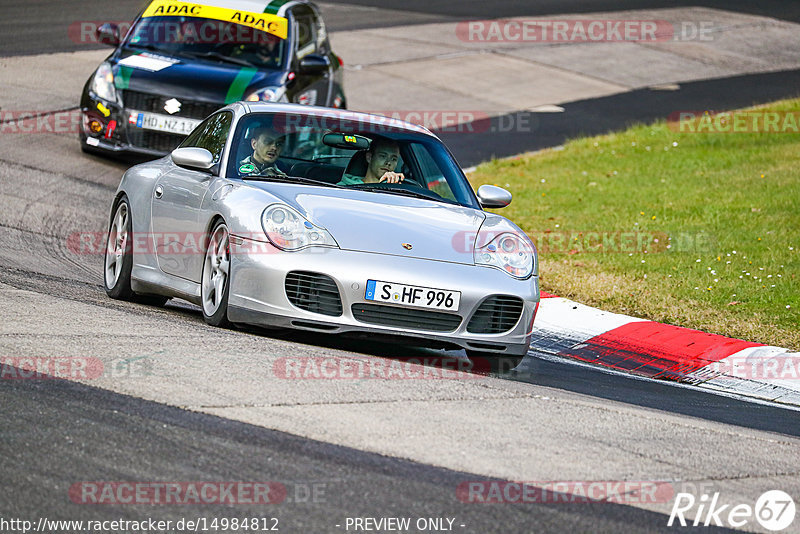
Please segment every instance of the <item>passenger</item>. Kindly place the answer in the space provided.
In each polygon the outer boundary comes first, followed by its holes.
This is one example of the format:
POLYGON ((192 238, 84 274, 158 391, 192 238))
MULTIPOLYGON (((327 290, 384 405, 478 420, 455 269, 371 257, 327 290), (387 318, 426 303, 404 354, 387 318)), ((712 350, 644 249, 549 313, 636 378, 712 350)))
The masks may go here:
POLYGON ((269 128, 262 127, 255 130, 250 142, 254 153, 240 161, 238 169, 240 175, 269 175, 288 176, 283 172, 274 164, 280 156, 284 143, 284 137, 277 134, 269 128))
POLYGON ((399 148, 397 142, 387 139, 376 139, 371 144, 365 156, 367 164, 366 176, 357 176, 350 174, 344 174, 338 185, 358 185, 368 183, 400 183, 404 181, 405 177, 403 173, 396 173, 394 170, 399 160, 399 148))

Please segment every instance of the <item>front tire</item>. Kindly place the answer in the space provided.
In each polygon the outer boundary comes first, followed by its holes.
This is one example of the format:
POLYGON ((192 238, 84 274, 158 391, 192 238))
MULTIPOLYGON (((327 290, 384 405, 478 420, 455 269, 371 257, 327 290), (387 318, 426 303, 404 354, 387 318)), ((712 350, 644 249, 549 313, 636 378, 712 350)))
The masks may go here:
POLYGON ((203 266, 201 285, 201 302, 204 320, 210 325, 218 327, 228 327, 230 323, 227 318, 227 312, 230 283, 230 258, 229 233, 225 221, 220 221, 212 228, 203 266))
POLYGON ((131 288, 131 274, 133 262, 132 249, 132 220, 130 206, 127 196, 123 195, 118 202, 110 223, 105 250, 104 265, 104 284, 107 295, 114 299, 130 301, 134 299, 134 293, 131 288))

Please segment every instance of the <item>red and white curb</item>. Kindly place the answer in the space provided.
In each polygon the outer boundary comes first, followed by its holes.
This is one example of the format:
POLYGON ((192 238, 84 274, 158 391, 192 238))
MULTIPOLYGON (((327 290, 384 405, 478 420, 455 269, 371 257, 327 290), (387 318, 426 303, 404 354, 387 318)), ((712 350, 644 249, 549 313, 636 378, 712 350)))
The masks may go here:
POLYGON ((563 298, 543 293, 536 319, 531 348, 538 351, 602 366, 645 377, 675 381, 733 394, 800 406, 800 353, 791 353, 788 349, 760 344, 603 311, 563 298))

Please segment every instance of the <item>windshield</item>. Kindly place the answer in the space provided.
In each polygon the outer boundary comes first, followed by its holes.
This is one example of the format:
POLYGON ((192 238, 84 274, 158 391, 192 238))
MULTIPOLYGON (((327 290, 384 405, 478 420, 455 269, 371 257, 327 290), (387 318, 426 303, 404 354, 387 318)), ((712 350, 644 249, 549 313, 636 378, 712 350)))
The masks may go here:
POLYGON ((282 67, 285 57, 286 41, 272 34, 247 26, 229 22, 205 18, 174 16, 143 17, 132 30, 125 44, 129 48, 150 50, 170 55, 197 58, 215 62, 227 62, 252 66, 265 69, 277 69, 282 67))
POLYGON ((240 119, 235 132, 226 176, 244 179, 286 179, 297 178, 299 182, 346 187, 379 193, 413 196, 480 209, 477 199, 458 165, 442 143, 429 135, 411 132, 355 120, 287 113, 255 113, 240 119))

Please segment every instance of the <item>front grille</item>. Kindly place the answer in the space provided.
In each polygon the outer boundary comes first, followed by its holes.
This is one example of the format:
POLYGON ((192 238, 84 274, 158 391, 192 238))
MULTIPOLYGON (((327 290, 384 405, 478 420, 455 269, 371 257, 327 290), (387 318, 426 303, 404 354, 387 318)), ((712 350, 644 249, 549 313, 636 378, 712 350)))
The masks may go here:
MULTIPOLYGON (((123 100, 125 108, 138 111, 162 114, 166 114, 164 107, 167 100, 171 100, 174 97, 139 92, 137 91, 125 90, 123 93, 123 100)), ((178 98, 181 104, 181 109, 172 116, 200 119, 204 119, 224 105, 223 103, 214 103, 202 102, 178 98)))
POLYGON ((285 285, 286 294, 290 302, 298 308, 311 312, 331 316, 342 316, 342 305, 338 288, 333 279, 328 276, 318 273, 299 271, 293 271, 287 274, 285 285))
POLYGON ((514 327, 518 321, 523 309, 523 300, 517 297, 500 295, 496 295, 488 298, 481 304, 473 315, 467 327, 467 331, 471 333, 488 334, 495 334, 505 332, 514 327))
POLYGON ((136 128, 129 128, 128 135, 128 139, 131 145, 161 152, 170 152, 176 148, 186 137, 182 135, 136 128))
POLYGON ((362 322, 387 326, 392 326, 422 330, 447 332, 455 330, 461 322, 462 318, 454 314, 432 311, 402 308, 390 306, 371 304, 354 304, 351 309, 355 319, 362 322))

